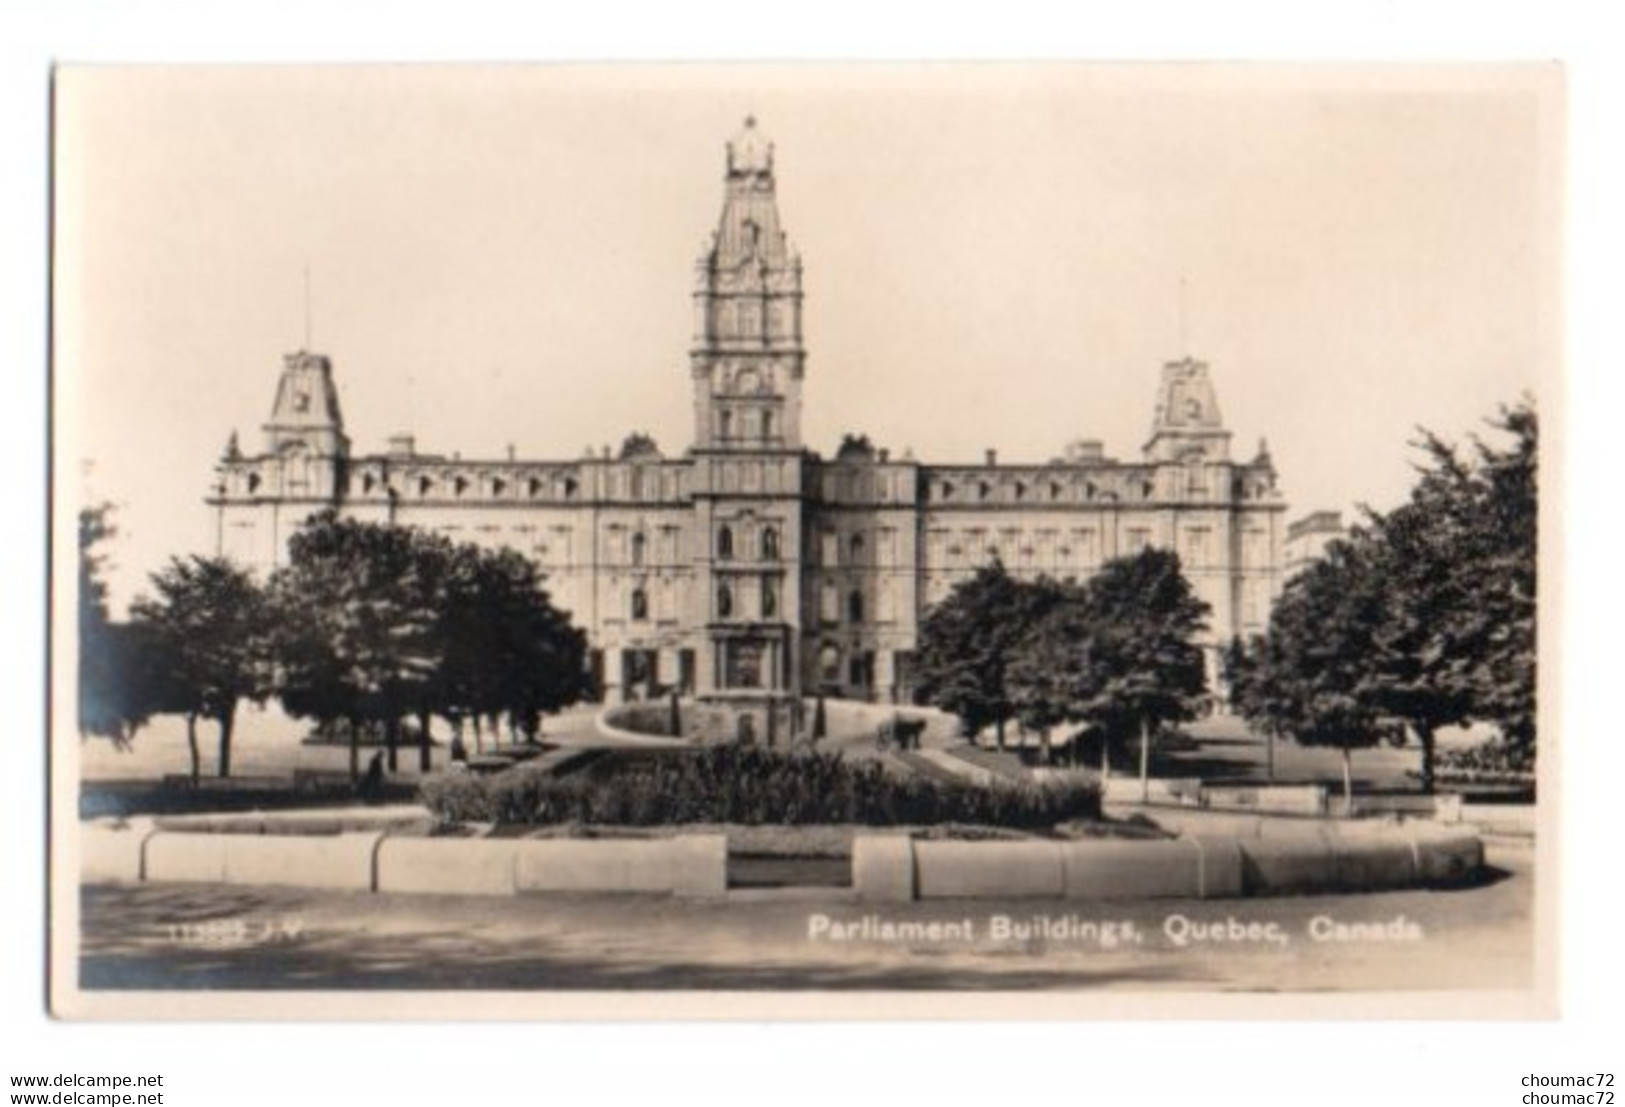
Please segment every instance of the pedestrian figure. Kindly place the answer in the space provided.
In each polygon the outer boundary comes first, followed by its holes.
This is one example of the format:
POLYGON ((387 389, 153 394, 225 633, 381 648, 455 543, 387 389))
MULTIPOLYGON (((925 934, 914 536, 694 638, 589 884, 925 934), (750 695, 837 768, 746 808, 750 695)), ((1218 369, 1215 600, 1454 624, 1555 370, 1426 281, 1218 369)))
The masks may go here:
POLYGON ((454 735, 451 742, 449 754, 451 761, 466 763, 468 758, 468 751, 460 733, 454 735))
POLYGON ((374 753, 369 762, 361 787, 362 796, 370 802, 375 802, 381 797, 384 769, 384 756, 381 751, 374 753))

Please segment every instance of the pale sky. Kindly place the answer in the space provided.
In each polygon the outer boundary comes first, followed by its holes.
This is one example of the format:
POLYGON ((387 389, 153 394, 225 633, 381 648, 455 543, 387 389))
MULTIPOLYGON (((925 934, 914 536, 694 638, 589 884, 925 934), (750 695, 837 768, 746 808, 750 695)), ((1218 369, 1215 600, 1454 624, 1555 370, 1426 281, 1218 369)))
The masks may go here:
POLYGON ((1048 459, 1072 438, 1102 438, 1108 455, 1133 461, 1148 432, 1160 364, 1185 353, 1209 361, 1238 461, 1267 436, 1294 518, 1313 510, 1393 505, 1408 489, 1414 425, 1463 438, 1501 405, 1556 378, 1556 158, 1552 71, 949 66, 601 68, 574 66, 63 70, 58 89, 56 302, 59 475, 118 506, 117 598, 124 602, 170 554, 209 550, 211 468, 232 430, 256 451, 283 356, 305 342, 305 265, 312 273, 312 347, 331 356, 349 434, 362 454, 407 430, 427 452, 569 458, 645 429, 672 455, 688 446, 692 267, 721 209, 724 143, 752 113, 775 144, 781 218, 806 267, 805 441, 827 457, 847 430, 928 461, 1048 459))

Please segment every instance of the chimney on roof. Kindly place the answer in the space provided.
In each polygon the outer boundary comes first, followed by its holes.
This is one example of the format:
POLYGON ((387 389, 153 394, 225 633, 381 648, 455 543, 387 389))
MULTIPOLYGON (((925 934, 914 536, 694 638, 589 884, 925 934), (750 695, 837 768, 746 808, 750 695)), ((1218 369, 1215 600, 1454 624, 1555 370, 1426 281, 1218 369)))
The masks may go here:
POLYGON ((997 450, 990 448, 985 450, 985 464, 989 467, 997 466, 997 450))
POLYGON ((397 434, 388 438, 388 455, 392 458, 409 458, 415 456, 415 439, 413 435, 407 434, 397 434))

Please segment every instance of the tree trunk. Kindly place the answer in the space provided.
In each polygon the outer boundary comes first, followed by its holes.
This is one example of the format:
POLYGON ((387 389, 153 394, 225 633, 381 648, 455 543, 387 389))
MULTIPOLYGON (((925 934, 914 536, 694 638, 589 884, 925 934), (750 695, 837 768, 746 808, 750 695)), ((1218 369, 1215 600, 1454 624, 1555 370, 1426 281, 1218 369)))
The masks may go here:
POLYGON ((1102 779, 1110 778, 1109 739, 1109 732, 1104 728, 1100 728, 1101 749, 1100 768, 1102 779))
POLYGON ((1428 723, 1416 723, 1421 746, 1420 783, 1423 794, 1432 795, 1435 789, 1434 778, 1434 762, 1436 737, 1433 726, 1428 723))
POLYGON ((216 717, 219 732, 218 749, 218 775, 222 778, 229 778, 231 770, 231 744, 234 726, 235 704, 232 704, 221 711, 216 717))
POLYGON ((191 781, 194 787, 199 784, 201 772, 201 759, 196 730, 197 716, 195 712, 188 712, 186 718, 187 736, 190 759, 191 781))
POLYGON ((352 785, 358 785, 361 777, 359 757, 359 749, 361 725, 359 716, 350 714, 347 718, 349 726, 349 744, 348 751, 349 771, 352 785))
POLYGON ((1267 745, 1267 780, 1271 783, 1275 783, 1276 771, 1275 767, 1276 759, 1276 734, 1273 728, 1266 731, 1267 745))
POLYGON ((1344 746, 1342 750, 1343 770, 1343 792, 1345 808, 1344 813, 1345 819, 1353 816, 1352 796, 1351 748, 1344 746))
POLYGON ((418 713, 418 718, 420 730, 419 743, 419 772, 426 774, 432 771, 431 735, 430 730, 431 715, 429 711, 423 710, 418 713))
POLYGON ((484 751, 483 746, 483 732, 481 718, 479 712, 475 711, 472 715, 472 720, 476 749, 476 755, 483 755, 484 751))
POLYGON ((386 760, 388 772, 395 774, 398 770, 398 751, 400 720, 392 713, 385 723, 385 733, 387 756, 386 760))
POLYGON ((996 721, 996 743, 997 749, 1001 752, 1005 750, 1006 744, 1006 722, 1002 714, 996 721))
POLYGON ((1150 741, 1150 728, 1148 720, 1142 718, 1140 732, 1139 770, 1141 786, 1141 803, 1147 803, 1149 798, 1149 763, 1150 741))

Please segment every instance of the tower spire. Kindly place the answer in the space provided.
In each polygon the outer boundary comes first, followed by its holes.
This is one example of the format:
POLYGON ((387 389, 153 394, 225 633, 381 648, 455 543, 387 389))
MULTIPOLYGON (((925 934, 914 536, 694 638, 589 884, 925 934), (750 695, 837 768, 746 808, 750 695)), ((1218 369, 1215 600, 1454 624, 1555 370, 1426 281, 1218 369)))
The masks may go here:
POLYGON ((1183 271, 1180 276, 1178 301, 1179 353, 1181 357, 1191 357, 1188 332, 1188 283, 1187 276, 1183 271))

